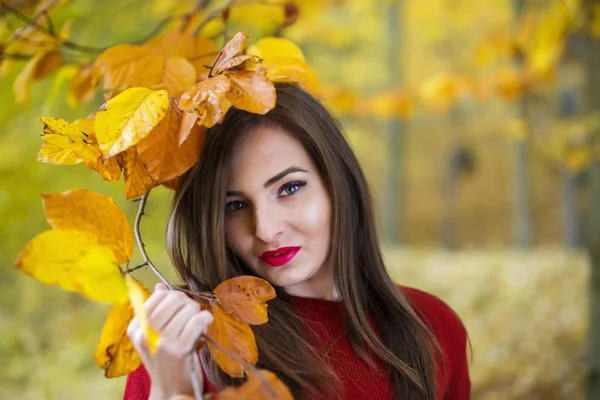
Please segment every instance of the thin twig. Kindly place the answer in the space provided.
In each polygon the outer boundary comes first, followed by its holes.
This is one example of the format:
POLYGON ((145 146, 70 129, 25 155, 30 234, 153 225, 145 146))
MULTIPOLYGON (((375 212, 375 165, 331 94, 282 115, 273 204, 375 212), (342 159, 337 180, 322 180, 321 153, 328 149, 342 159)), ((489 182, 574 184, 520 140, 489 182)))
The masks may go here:
POLYGON ((129 268, 124 272, 126 273, 130 273, 143 267, 148 266, 148 262, 144 262, 131 268, 129 268))
POLYGON ((32 55, 16 53, 8 53, 0 52, 0 58, 6 59, 21 60, 28 60, 32 58, 33 57, 32 55))
POLYGON ((135 219, 134 228, 134 235, 139 248, 142 255, 144 259, 144 261, 169 289, 171 290, 172 288, 171 284, 167 280, 154 265, 150 260, 146 251, 145 246, 142 240, 140 232, 140 225, 141 219, 144 214, 144 210, 150 191, 145 194, 141 198, 137 214, 135 219))
POLYGON ((264 378, 258 369, 253 365, 244 360, 237 355, 222 346, 216 341, 205 334, 201 334, 195 343, 192 352, 195 351, 197 345, 200 341, 200 339, 204 338, 218 349, 232 358, 239 362, 248 370, 250 370, 256 374, 272 396, 277 395, 271 386, 264 378))
POLYGON ((216 295, 215 297, 212 293, 202 292, 197 293, 183 288, 177 288, 173 290, 178 290, 189 295, 194 297, 205 301, 210 303, 217 300, 216 295))

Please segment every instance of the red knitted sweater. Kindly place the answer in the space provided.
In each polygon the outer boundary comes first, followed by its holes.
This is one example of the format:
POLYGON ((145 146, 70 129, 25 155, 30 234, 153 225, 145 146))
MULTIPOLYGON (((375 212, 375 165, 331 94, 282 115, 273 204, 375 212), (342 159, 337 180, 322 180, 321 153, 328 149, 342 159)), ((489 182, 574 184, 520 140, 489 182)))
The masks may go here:
MULTIPOLYGON (((359 356, 354 352, 349 342, 343 335, 345 328, 343 323, 340 302, 319 299, 295 297, 296 307, 309 335, 308 340, 318 349, 330 348, 328 355, 328 362, 339 377, 345 391, 345 400, 367 399, 394 400, 390 380, 383 362, 379 361, 377 369, 372 368, 359 356)), ((415 311, 429 326, 443 350, 446 365, 441 365, 442 359, 438 359, 437 388, 436 400, 470 400, 470 384, 466 351, 466 332, 461 322, 451 309, 439 299, 427 293, 414 289, 401 287, 415 311)), ((123 400, 145 400, 149 398, 151 384, 149 376, 143 365, 128 376, 123 400)), ((205 379, 205 391, 212 392, 216 391, 213 385, 205 379)))

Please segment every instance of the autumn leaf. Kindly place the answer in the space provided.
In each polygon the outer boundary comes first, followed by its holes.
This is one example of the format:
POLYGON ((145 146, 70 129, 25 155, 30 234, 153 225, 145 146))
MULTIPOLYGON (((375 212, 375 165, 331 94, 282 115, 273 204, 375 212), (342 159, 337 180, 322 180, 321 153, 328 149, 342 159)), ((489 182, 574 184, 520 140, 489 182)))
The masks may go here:
POLYGON ((197 124, 199 116, 197 112, 193 111, 194 112, 183 112, 181 118, 180 124, 176 135, 177 137, 177 142, 179 146, 186 141, 189 135, 194 132, 195 126, 200 126, 197 124))
POLYGON ((210 68, 209 66, 213 64, 218 54, 218 50, 212 41, 204 37, 194 36, 190 33, 183 32, 178 29, 174 29, 152 39, 145 44, 145 47, 155 54, 162 56, 180 56, 185 58, 195 67, 197 79, 202 80, 207 78, 210 68))
POLYGON ((298 45, 291 41, 283 38, 270 36, 261 39, 254 45, 249 47, 246 53, 249 55, 255 55, 266 61, 274 60, 280 58, 294 58, 305 62, 306 61, 303 53, 301 49, 298 45))
MULTIPOLYGON (((121 175, 121 166, 118 161, 118 155, 105 159, 100 155, 96 160, 92 161, 85 161, 85 165, 89 168, 95 170, 100 174, 103 179, 111 183, 118 181, 121 175)), ((99 146, 94 132, 89 135, 89 140, 91 145, 97 147, 99 152, 99 146)))
POLYGON ((275 88, 272 82, 265 77, 261 72, 248 70, 244 70, 226 74, 231 83, 231 88, 226 94, 227 98, 236 108, 259 114, 265 114, 275 107, 276 99, 276 95, 275 88))
POLYGON ((184 57, 174 56, 166 59, 161 82, 164 84, 164 88, 171 94, 178 94, 192 87, 196 82, 196 70, 193 64, 184 57))
POLYGON ((164 57, 157 57, 147 48, 140 46, 128 44, 122 44, 111 47, 98 56, 94 64, 95 70, 99 76, 97 78, 104 78, 103 89, 123 89, 133 87, 150 87, 159 83, 162 79, 165 61, 164 57))
POLYGON ((218 74, 224 71, 240 65, 241 64, 247 61, 250 61, 255 63, 259 63, 260 59, 256 56, 244 55, 239 55, 241 56, 236 56, 223 63, 218 70, 214 71, 214 74, 218 74))
POLYGON ((217 400, 252 400, 261 399, 292 400, 293 396, 285 384, 279 379, 275 373, 267 370, 260 369, 256 371, 248 370, 247 372, 248 380, 238 387, 229 387, 217 394, 217 400))
POLYGON ((27 63, 23 69, 16 78, 13 85, 13 90, 15 97, 17 103, 24 104, 28 104, 30 100, 31 83, 36 80, 41 80, 51 75, 59 69, 62 64, 62 54, 55 50, 43 50, 36 53, 27 63))
POLYGON ((283 57, 264 61, 262 65, 266 72, 266 77, 273 82, 288 82, 297 83, 313 95, 318 97, 318 92, 320 84, 318 77, 313 69, 304 61, 294 57, 284 58, 283 57))
MULTIPOLYGON (((214 321, 208 326, 207 335, 221 346, 245 361, 253 365, 258 361, 258 350, 253 332, 249 325, 232 317, 217 304, 211 304, 211 311, 214 317, 214 321)), ((225 353, 208 340, 207 345, 212 358, 224 372, 233 377, 243 377, 245 369, 242 364, 225 353)))
POLYGON ((214 71, 220 71, 224 70, 223 65, 235 56, 236 56, 241 49, 244 42, 248 37, 247 33, 239 32, 222 48, 219 56, 216 61, 213 68, 213 73, 215 73, 214 71))
POLYGON ((268 322, 267 306, 265 302, 276 297, 275 289, 265 280, 251 276, 240 276, 223 282, 217 286, 213 292, 217 297, 220 306, 238 320, 254 325, 262 324, 268 322))
POLYGON ((181 126, 187 114, 181 111, 173 100, 169 109, 162 121, 151 131, 149 135, 136 146, 139 162, 143 164, 148 174, 156 184, 169 181, 181 175, 194 165, 200 156, 204 135, 204 129, 193 122, 185 134, 185 140, 179 144, 181 126))
POLYGON ((67 102, 73 109, 92 100, 96 92, 97 81, 94 79, 93 66, 88 66, 79 69, 69 84, 67 91, 67 102))
POLYGON ((133 147, 118 156, 122 161, 126 195, 127 199, 131 199, 139 197, 147 193, 151 189, 157 185, 151 178, 139 157, 136 147, 133 147))
POLYGON ((209 128, 222 121, 226 112, 231 107, 231 103, 226 96, 231 87, 231 83, 225 75, 218 75, 200 82, 182 95, 178 106, 183 110, 189 112, 193 112, 194 110, 198 113, 199 123, 209 128))
POLYGON ((128 274, 125 276, 125 280, 129 293, 129 298, 135 314, 138 319, 139 324, 145 334, 151 354, 155 353, 158 342, 160 338, 157 332, 150 327, 144 307, 144 303, 150 295, 148 290, 143 285, 128 274))
POLYGON ((108 316, 103 327, 100 340, 96 348, 94 359, 98 366, 105 370, 105 378, 113 378, 126 375, 137 369, 141 364, 141 359, 135 350, 131 341, 127 334, 127 328, 134 315, 134 311, 128 298, 124 300, 115 303, 108 316))
POLYGON ((48 223, 55 229, 73 229, 90 234, 96 237, 99 243, 108 247, 114 252, 117 263, 125 263, 129 261, 133 252, 134 238, 131 227, 125 215, 111 197, 99 194, 92 191, 83 189, 69 191, 62 193, 43 194, 43 203, 48 223))
POLYGON ((121 273, 112 250, 104 245, 99 244, 95 236, 88 233, 75 230, 67 230, 57 229, 43 232, 30 241, 21 252, 16 263, 16 268, 44 283, 58 286, 65 290, 78 293, 85 297, 96 301, 113 303, 123 300, 127 295, 127 290, 121 273))
POLYGON ((90 145, 87 134, 73 124, 60 118, 50 117, 42 117, 41 120, 44 125, 44 135, 41 137, 44 142, 38 156, 38 161, 64 165, 72 165, 80 163, 84 161, 92 161, 102 156, 99 148, 90 145))
POLYGON ((96 114, 95 131, 100 148, 105 158, 113 156, 126 150, 135 145, 142 139, 148 135, 164 116, 168 108, 169 101, 166 90, 155 91, 145 88, 132 88, 124 91, 107 102, 106 111, 100 111, 96 114))

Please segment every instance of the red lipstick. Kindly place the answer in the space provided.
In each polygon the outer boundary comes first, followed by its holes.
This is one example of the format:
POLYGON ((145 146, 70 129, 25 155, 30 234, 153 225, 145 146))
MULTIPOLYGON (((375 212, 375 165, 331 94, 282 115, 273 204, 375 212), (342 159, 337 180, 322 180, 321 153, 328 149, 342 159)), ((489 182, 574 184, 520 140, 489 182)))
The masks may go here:
POLYGON ((266 263, 274 267, 282 266, 290 262, 300 250, 302 248, 298 246, 292 246, 290 247, 282 247, 272 251, 266 251, 259 256, 260 259, 266 263))

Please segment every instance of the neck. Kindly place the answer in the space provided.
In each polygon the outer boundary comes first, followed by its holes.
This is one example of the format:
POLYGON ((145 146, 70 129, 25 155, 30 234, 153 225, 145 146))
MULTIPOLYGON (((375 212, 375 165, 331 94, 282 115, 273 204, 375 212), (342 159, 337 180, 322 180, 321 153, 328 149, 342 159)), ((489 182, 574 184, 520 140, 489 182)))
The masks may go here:
POLYGON ((332 268, 321 268, 317 273, 308 279, 298 284, 285 287, 286 292, 293 296, 302 297, 313 298, 333 301, 340 300, 339 292, 334 283, 332 268))

